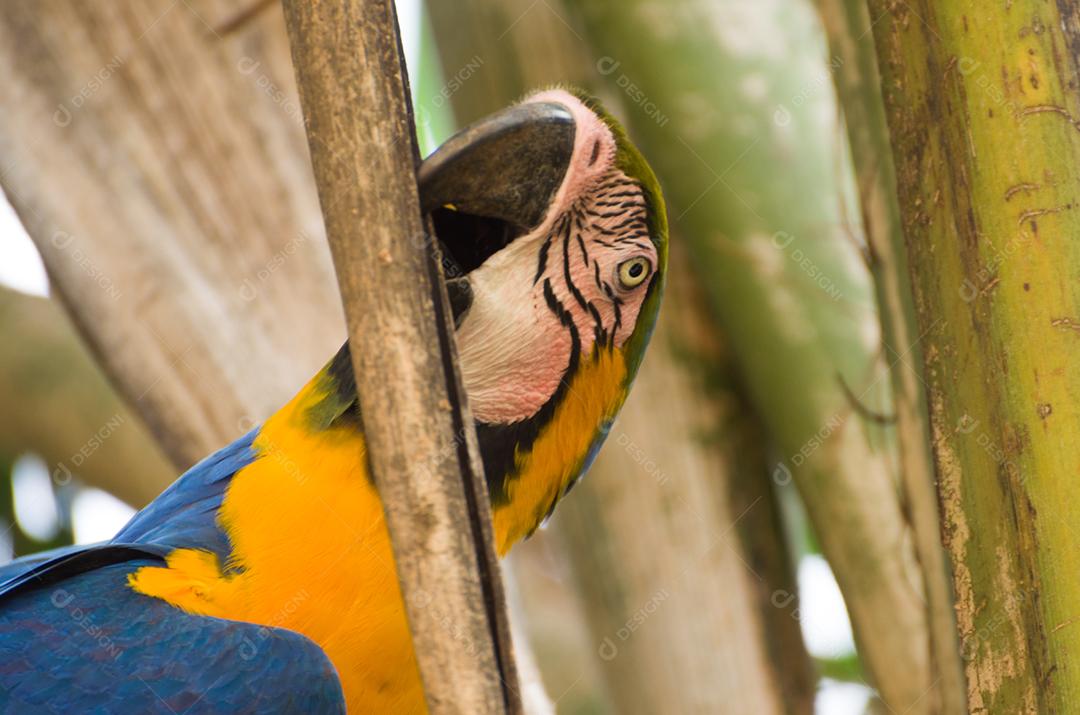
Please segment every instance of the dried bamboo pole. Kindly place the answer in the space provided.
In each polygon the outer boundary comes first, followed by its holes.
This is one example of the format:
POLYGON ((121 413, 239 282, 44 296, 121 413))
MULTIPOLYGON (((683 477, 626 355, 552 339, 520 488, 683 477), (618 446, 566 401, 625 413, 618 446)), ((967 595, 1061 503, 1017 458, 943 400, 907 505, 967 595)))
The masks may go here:
POLYGON ((318 192, 344 303, 370 468, 382 497, 419 667, 430 713, 512 713, 521 712, 500 577, 491 542, 490 515, 471 417, 464 405, 443 284, 420 212, 415 174, 418 156, 393 0, 325 0, 319 3, 285 0, 284 6, 318 192), (456 620, 449 630, 444 620, 448 612, 456 620))

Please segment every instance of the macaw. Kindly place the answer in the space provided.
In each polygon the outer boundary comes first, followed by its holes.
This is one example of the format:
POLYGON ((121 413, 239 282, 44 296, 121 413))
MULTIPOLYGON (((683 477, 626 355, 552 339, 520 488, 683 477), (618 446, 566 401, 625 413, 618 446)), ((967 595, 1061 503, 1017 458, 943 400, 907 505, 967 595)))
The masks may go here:
MULTIPOLYGON (((292 400, 254 430, 195 465, 135 516, 109 543, 69 548, 21 559, 0 569, 0 711, 7 713, 423 713, 426 709, 380 499, 363 460, 364 436, 347 344, 292 400)), ((423 207, 432 214, 450 294, 463 383, 475 424, 493 511, 495 546, 500 556, 538 527, 591 463, 624 401, 656 322, 667 265, 667 220, 658 181, 619 123, 584 93, 559 88, 541 91, 455 135, 421 164, 418 176, 423 207)))

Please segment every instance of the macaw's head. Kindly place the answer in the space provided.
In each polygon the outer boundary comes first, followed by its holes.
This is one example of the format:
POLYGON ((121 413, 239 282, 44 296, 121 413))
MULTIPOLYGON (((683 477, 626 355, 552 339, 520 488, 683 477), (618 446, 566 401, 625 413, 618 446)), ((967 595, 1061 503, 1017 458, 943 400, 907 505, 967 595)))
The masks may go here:
POLYGON ((532 532, 590 464, 625 398, 655 324, 667 265, 667 221, 657 179, 620 125, 590 97, 560 89, 543 91, 458 133, 422 163, 419 178, 422 203, 431 213, 441 248, 454 317, 463 381, 474 418, 493 504, 499 551, 532 532))

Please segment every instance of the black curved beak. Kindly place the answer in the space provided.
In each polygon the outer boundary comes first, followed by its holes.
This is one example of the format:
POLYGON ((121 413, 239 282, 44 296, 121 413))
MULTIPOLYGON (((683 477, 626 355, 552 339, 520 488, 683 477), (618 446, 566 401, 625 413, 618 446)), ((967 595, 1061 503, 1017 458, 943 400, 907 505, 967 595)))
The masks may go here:
POLYGON ((527 103, 513 106, 486 117, 454 135, 422 162, 418 172, 418 181, 422 209, 427 213, 446 207, 465 214, 503 221, 521 230, 531 229, 542 221, 563 180, 572 156, 576 125, 568 109, 557 103, 527 103))

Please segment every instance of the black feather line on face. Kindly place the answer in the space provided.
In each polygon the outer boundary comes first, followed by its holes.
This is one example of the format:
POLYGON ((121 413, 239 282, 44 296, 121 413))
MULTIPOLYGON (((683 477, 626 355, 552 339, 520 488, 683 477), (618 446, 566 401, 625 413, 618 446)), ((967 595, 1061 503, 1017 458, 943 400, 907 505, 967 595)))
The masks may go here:
MULTIPOLYGON (((639 222, 644 230, 648 228, 645 225, 644 220, 640 215, 633 214, 610 229, 621 234, 627 228, 639 222)), ((613 215, 617 216, 625 212, 618 211, 613 215)))
MULTIPOLYGON (((620 233, 597 224, 590 224, 589 228, 603 236, 614 237, 620 237, 620 233)), ((614 244, 606 244, 610 246, 614 244)))
MULTIPOLYGON (((608 335, 599 311, 594 302, 588 300, 585 307, 592 317, 594 322, 594 339, 596 344, 600 345, 604 345, 608 343, 608 335)), ((587 268, 590 264, 590 257, 584 240, 579 232, 574 232, 574 236, 582 254, 584 264, 587 268)), ((591 263, 595 268, 595 274, 598 286, 599 288, 599 265, 596 261, 591 263)), ((567 267, 567 280, 571 283, 569 275, 567 267)), ((573 290, 580 294, 575 285, 573 290)))
MULTIPOLYGON (((609 210, 597 210, 593 212, 593 215, 597 217, 606 219, 617 218, 625 215, 626 211, 620 208, 616 208, 609 210)), ((637 220, 636 218, 632 217, 628 220, 637 220)))
POLYGON ((627 179, 621 175, 617 173, 606 179, 597 187, 597 193, 601 195, 609 195, 608 190, 612 189, 619 190, 624 189, 629 185, 634 185, 633 181, 627 179))
POLYGON ((579 306, 584 310, 588 310, 587 302, 582 294, 572 279, 570 271, 570 259, 569 254, 571 229, 567 223, 562 236, 563 242, 563 268, 564 280, 571 294, 579 306))
POLYGON ((478 439, 492 506, 500 506, 509 502, 509 485, 517 476, 517 455, 528 453, 544 427, 552 421, 556 408, 563 400, 569 388, 570 378, 577 371, 581 353, 581 341, 572 317, 556 296, 548 279, 544 279, 543 290, 546 305, 569 333, 571 338, 571 350, 563 380, 550 398, 533 416, 515 423, 501 424, 476 423, 478 439))
POLYGON ((574 227, 579 231, 584 231, 586 225, 585 218, 585 214, 581 211, 579 207, 575 206, 573 210, 573 217, 574 227))
POLYGON ((574 235, 578 244, 583 257, 584 263, 587 268, 590 263, 589 255, 587 250, 583 239, 580 232, 575 232, 574 235))
POLYGON ((533 286, 537 283, 543 275, 546 267, 549 250, 554 237, 554 232, 546 237, 542 245, 539 253, 537 269, 536 273, 534 277, 533 286))
MULTIPOLYGON (((613 300, 614 316, 615 314, 614 324, 610 334, 610 343, 609 347, 614 347, 614 339, 621 325, 621 301, 617 299, 613 300)), ((611 292, 609 287, 609 294, 611 292)))
POLYGON ((601 318, 599 311, 593 303, 589 300, 588 305, 589 311, 593 318, 594 322, 594 340, 597 345, 606 345, 608 342, 608 335, 601 318))

